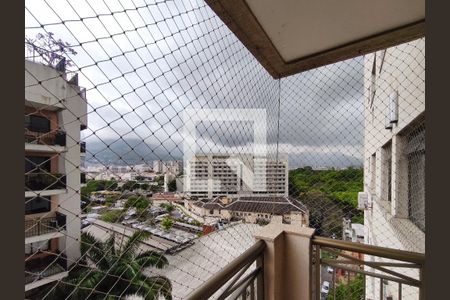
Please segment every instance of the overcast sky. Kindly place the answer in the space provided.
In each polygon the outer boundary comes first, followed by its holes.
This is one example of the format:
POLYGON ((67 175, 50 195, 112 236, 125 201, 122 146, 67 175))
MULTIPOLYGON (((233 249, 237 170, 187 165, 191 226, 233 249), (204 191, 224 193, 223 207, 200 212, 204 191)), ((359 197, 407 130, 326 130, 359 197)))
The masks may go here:
MULTIPOLYGON (((71 57, 80 75, 80 85, 87 88, 89 128, 82 133, 88 141, 127 139, 133 138, 145 141, 150 149, 163 146, 177 151, 171 152, 174 158, 181 157, 183 140, 182 133, 183 124, 182 113, 185 108, 229 108, 266 109, 268 148, 275 151, 278 137, 278 151, 288 153, 292 165, 341 166, 361 164, 363 136, 363 59, 358 58, 295 75, 281 80, 281 94, 278 88, 279 82, 271 77, 203 1, 138 1, 60 0, 48 1, 26 0, 26 36, 33 37, 38 33, 53 32, 56 37, 70 43, 79 54, 71 57), (279 94, 282 99, 278 107, 279 94)), ((201 152, 236 151, 251 151, 253 145, 252 124, 248 122, 215 123, 203 122, 198 125, 197 146, 201 152)))

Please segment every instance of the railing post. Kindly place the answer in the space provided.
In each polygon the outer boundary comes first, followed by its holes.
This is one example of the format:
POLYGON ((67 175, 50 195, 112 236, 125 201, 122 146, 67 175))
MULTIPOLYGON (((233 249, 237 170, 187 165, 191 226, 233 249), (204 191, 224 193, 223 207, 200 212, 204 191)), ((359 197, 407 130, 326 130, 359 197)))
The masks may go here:
POLYGON ((293 224, 270 223, 262 228, 254 235, 256 239, 265 241, 266 245, 263 255, 264 299, 269 300, 294 299, 310 299, 310 280, 311 239, 315 229, 313 229, 293 224))
POLYGON ((420 268, 419 275, 419 279, 421 283, 421 285, 419 289, 419 300, 424 300, 425 298, 425 284, 424 275, 425 267, 423 263, 420 268))
POLYGON ((262 254, 256 261, 256 268, 261 267, 261 271, 262 270, 257 277, 256 282, 256 299, 260 300, 264 300, 264 257, 262 254))
POLYGON ((316 245, 315 249, 314 268, 315 269, 314 274, 315 279, 314 280, 314 290, 315 298, 316 300, 320 300, 321 299, 320 295, 321 291, 321 265, 320 261, 321 257, 321 251, 320 246, 316 245))

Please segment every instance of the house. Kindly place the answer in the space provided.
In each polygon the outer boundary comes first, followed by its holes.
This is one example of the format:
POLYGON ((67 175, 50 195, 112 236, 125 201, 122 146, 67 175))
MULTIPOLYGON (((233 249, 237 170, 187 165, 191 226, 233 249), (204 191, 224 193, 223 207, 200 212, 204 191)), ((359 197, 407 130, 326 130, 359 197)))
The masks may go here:
POLYGON ((309 222, 308 217, 308 210, 302 203, 295 199, 288 197, 270 197, 254 196, 238 197, 220 196, 211 200, 195 201, 190 200, 185 201, 185 207, 189 210, 198 215, 204 217, 212 217, 229 220, 233 218, 241 219, 249 223, 256 223, 260 221, 270 221, 273 216, 282 216, 283 222, 290 223, 295 220, 304 226, 308 226, 309 222))

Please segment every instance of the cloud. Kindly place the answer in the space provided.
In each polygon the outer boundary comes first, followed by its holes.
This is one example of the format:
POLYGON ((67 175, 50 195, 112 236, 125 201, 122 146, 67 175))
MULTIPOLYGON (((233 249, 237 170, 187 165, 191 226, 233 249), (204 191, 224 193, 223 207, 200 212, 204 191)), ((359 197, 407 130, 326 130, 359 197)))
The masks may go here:
MULTIPOLYGON (((146 143, 142 151, 176 149, 176 155, 181 154, 183 121, 182 112, 187 108, 265 108, 267 113, 267 143, 271 151, 278 150, 289 154, 310 164, 325 165, 327 160, 331 164, 354 163, 354 159, 360 160, 362 156, 363 130, 363 61, 361 57, 316 69, 282 79, 280 83, 275 81, 203 1, 184 1, 145 3, 100 2, 88 0, 73 6, 67 1, 34 1, 26 1, 26 35, 33 36, 38 32, 49 31, 73 45, 78 55, 71 57, 80 76, 79 83, 87 88, 89 127, 82 134, 84 138, 100 145, 100 140, 136 139, 146 143)), ((217 122, 198 124, 198 145, 204 152, 223 149, 242 151, 253 144, 251 124, 240 122, 226 124, 217 122)))

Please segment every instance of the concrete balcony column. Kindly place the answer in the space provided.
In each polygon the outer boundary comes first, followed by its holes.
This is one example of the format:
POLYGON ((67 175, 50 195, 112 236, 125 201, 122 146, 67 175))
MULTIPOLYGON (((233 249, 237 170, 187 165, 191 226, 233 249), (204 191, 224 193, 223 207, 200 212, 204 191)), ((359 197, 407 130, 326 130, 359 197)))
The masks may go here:
POLYGON ((310 299, 311 279, 310 269, 311 255, 311 239, 314 233, 314 229, 300 226, 299 224, 282 224, 277 222, 273 222, 259 229, 254 235, 256 239, 265 241, 266 245, 263 261, 264 267, 264 300, 301 299, 310 299))

